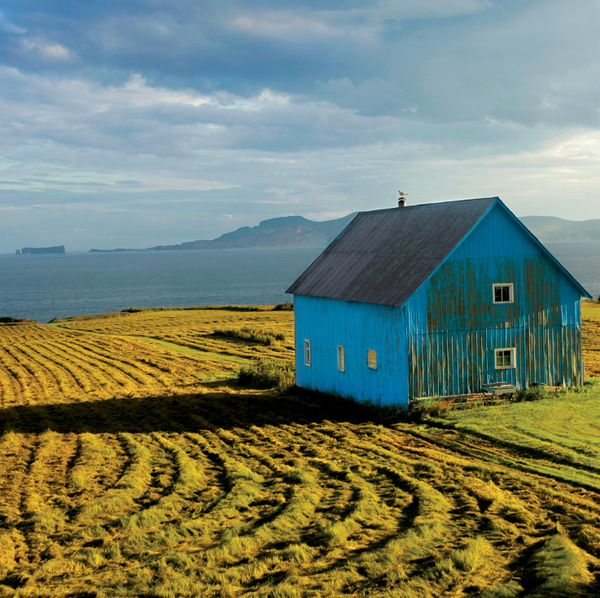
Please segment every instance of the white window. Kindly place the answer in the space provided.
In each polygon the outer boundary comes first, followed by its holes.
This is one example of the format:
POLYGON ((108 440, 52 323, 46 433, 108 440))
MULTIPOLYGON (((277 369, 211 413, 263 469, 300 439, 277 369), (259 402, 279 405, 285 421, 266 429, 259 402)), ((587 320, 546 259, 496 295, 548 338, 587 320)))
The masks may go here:
POLYGON ((369 350, 371 349, 367 350, 367 365, 369 368, 376 369, 377 367, 377 354, 375 350, 369 350))
POLYGON ((514 287, 513 283, 498 283, 493 285, 493 304, 505 304, 514 302, 514 287))
POLYGON ((311 366, 311 341, 305 338, 304 343, 304 362, 306 366, 311 366))
POLYGON ((343 372, 345 371, 345 347, 343 346, 338 345, 337 348, 337 367, 338 371, 343 372))
POLYGON ((495 349, 495 369, 512 369, 516 367, 516 352, 515 348, 505 348, 501 349, 495 349))

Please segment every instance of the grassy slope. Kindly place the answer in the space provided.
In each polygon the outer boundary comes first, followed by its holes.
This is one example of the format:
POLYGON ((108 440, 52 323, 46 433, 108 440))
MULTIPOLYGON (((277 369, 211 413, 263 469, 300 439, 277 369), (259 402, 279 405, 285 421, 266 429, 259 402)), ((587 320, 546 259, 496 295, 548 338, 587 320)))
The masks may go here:
POLYGON ((185 310, 146 310, 135 313, 120 312, 99 318, 82 317, 56 321, 56 325, 64 329, 123 336, 142 336, 164 341, 203 352, 219 353, 245 359, 265 356, 277 359, 293 361, 293 311, 272 311, 268 309, 259 309, 255 311, 245 311, 210 309, 189 309, 185 310), (259 346, 242 340, 214 335, 215 330, 240 328, 240 323, 253 329, 283 335, 286 340, 268 347, 259 346))
POLYGON ((600 492, 600 386, 589 384, 582 393, 570 393, 563 396, 555 396, 538 402, 501 405, 493 408, 450 412, 444 420, 435 420, 440 426, 452 429, 451 440, 456 443, 456 432, 461 432, 460 441, 463 445, 472 443, 476 445, 489 444, 492 448, 488 459, 507 464, 513 468, 546 473, 561 480, 572 481, 600 492))
POLYGON ((600 303, 596 301, 585 301, 582 307, 582 317, 584 326, 583 345, 584 360, 586 375, 596 377, 600 377, 600 303))
MULTIPOLYGON (((378 414, 364 407, 310 393, 285 394, 241 389, 223 381, 203 384, 197 379, 218 370, 231 377, 238 365, 230 360, 266 355, 286 362, 292 358, 292 314, 281 311, 171 310, 72 320, 54 328, 30 324, 0 328, 0 596, 380 596, 384 597, 469 596, 592 596, 600 594, 600 508, 599 503, 600 391, 592 384, 582 393, 558 395, 548 401, 474 409, 419 424, 378 422, 378 414), (213 330, 246 326, 272 334, 286 334, 286 341, 270 346, 211 335, 213 330), (139 337, 148 337, 168 344, 154 345, 139 337)), ((592 360, 599 346, 595 339, 596 306, 585 307, 586 360, 592 360)))

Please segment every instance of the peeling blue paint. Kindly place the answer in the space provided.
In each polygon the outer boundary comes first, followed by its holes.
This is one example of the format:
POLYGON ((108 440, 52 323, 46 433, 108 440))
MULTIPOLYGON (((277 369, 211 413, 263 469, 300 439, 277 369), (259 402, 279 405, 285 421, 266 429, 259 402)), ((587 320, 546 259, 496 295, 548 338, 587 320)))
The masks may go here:
POLYGON ((522 387, 535 383, 571 386, 583 383, 580 301, 582 288, 499 201, 485 215, 401 307, 300 295, 295 295, 296 354, 302 356, 304 339, 310 339, 313 357, 311 366, 305 366, 301 358, 297 358, 297 385, 380 403, 407 406, 410 397, 441 396, 479 392, 483 383, 503 381, 522 387), (513 285, 513 302, 494 303, 493 284, 513 285), (514 349, 514 367, 497 369, 495 359, 497 349, 514 349), (345 346, 346 367, 344 372, 337 371, 337 345, 345 346), (377 351, 377 369, 367 368, 367 349, 377 351))

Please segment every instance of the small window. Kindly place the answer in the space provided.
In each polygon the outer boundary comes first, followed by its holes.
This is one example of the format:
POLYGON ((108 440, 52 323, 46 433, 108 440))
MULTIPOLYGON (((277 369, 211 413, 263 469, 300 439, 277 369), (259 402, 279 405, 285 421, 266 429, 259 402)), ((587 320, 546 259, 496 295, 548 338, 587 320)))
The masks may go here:
POLYGON ((304 362, 306 366, 311 366, 311 341, 305 338, 304 343, 304 362))
POLYGON ((515 348, 506 348, 502 349, 495 349, 495 369, 511 369, 516 367, 515 348))
POLYGON ((367 352, 367 365, 369 368, 376 369, 377 367, 377 354, 375 350, 370 350, 370 348, 367 352))
POLYGON ((345 347, 343 346, 338 345, 337 348, 337 367, 338 371, 343 372, 345 371, 345 347))
POLYGON ((513 283, 501 283, 497 284, 493 284, 493 304, 499 304, 514 303, 514 287, 513 283))

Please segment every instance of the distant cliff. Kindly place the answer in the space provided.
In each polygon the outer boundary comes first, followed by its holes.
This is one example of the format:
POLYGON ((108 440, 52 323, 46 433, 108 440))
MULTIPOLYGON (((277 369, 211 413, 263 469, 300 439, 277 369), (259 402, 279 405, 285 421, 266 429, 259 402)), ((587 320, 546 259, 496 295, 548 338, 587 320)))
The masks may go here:
MULTIPOLYGON (((220 249, 243 248, 296 247, 325 247, 337 236, 354 217, 355 213, 342 218, 321 222, 312 221, 301 216, 291 216, 266 220, 254 227, 243 227, 212 240, 199 240, 170 245, 160 245, 144 249, 119 249, 105 250, 91 249, 90 252, 111 252, 220 249)), ((600 220, 572 221, 554 217, 536 216, 519 218, 541 242, 569 242, 600 241, 600 220)), ((62 248, 38 249, 32 252, 45 253, 62 251, 48 251, 62 248)), ((27 248, 22 251, 27 251, 32 248, 27 248)))
MULTIPOLYGON (((338 235, 356 214, 352 214, 339 219, 321 222, 312 221, 300 216, 293 216, 277 218, 266 220, 254 227, 243 227, 212 240, 200 240, 171 245, 161 245, 141 250, 116 249, 107 251, 150 251, 249 248, 294 247, 325 247, 338 235)), ((106 251, 92 248, 91 252, 106 251)))
POLYGON ((555 217, 543 216, 529 216, 520 218, 520 219, 539 240, 543 242, 573 242, 600 241, 600 219, 580 221, 571 221, 555 217))
POLYGON ((40 248, 26 247, 21 250, 21 254, 65 254, 65 245, 49 247, 44 248, 40 248))

